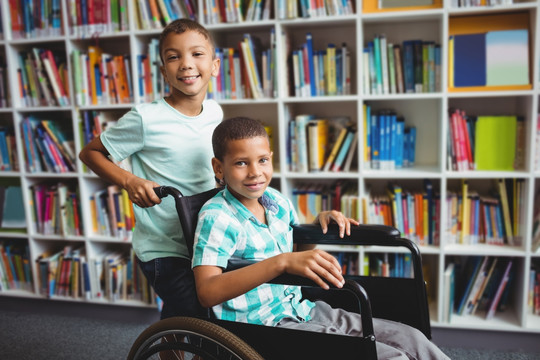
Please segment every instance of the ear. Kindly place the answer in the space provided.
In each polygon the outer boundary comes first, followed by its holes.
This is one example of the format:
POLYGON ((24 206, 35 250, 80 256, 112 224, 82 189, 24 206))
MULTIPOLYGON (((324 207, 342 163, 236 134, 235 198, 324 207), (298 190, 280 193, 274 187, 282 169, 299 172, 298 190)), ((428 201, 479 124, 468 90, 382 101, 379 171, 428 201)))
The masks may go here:
POLYGON ((217 58, 213 59, 212 68, 211 76, 216 77, 219 75, 220 63, 220 59, 216 57, 217 58))
POLYGON ((213 170, 215 175, 218 179, 223 180, 224 176, 223 167, 221 161, 219 160, 215 157, 213 157, 211 161, 213 170))
POLYGON ((165 68, 162 64, 159 68, 160 68, 160 71, 164 80, 168 83, 167 75, 166 74, 165 68))

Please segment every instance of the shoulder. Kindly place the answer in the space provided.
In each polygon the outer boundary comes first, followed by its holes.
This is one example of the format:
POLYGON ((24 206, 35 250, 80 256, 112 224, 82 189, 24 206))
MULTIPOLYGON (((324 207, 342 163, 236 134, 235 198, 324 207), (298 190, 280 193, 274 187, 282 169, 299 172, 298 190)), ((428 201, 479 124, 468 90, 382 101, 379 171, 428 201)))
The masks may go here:
POLYGON ((162 110, 169 108, 164 100, 165 99, 158 99, 151 102, 149 102, 138 104, 133 107, 131 111, 132 112, 139 114, 141 116, 154 115, 155 117, 155 111, 164 111, 162 110))
POLYGON ((223 116, 223 111, 221 107, 215 100, 211 99, 205 99, 202 104, 203 110, 203 115, 209 116, 214 115, 212 116, 220 117, 220 121, 223 116))

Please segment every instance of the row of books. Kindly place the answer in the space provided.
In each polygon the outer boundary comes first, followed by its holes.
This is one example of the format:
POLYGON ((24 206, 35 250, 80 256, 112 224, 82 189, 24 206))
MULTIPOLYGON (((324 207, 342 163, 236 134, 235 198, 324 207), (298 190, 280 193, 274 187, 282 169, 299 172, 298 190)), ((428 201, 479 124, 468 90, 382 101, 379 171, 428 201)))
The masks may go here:
POLYGON ((29 248, 27 244, 19 241, 2 240, 0 243, 0 291, 9 290, 18 290, 33 291, 32 269, 31 267, 29 253, 29 248))
POLYGON ((406 40, 400 45, 389 41, 385 34, 374 36, 373 41, 369 41, 363 52, 363 90, 365 94, 377 95, 403 93, 423 93, 441 91, 441 78, 440 74, 441 68, 441 52, 440 45, 430 41, 414 40, 406 40))
POLYGON ((409 278, 413 277, 412 257, 410 253, 371 253, 369 254, 365 254, 363 271, 362 275, 367 276, 392 277, 409 278))
POLYGON ((529 273, 528 294, 527 305, 529 309, 531 314, 540 315, 540 268, 537 263, 536 267, 535 265, 531 266, 530 273, 529 273))
POLYGON ((18 65, 17 69, 20 95, 22 101, 25 106, 70 106, 69 96, 68 75, 66 59, 62 56, 62 52, 48 49, 34 47, 28 51, 22 51, 17 55, 18 65))
POLYGON ((27 228, 26 218, 22 190, 20 184, 4 179, 0 188, 0 229, 5 232, 26 232, 27 228))
POLYGON ((448 169, 456 171, 479 170, 497 170, 506 171, 523 170, 525 166, 525 127, 524 118, 520 116, 471 116, 461 109, 449 109, 449 125, 447 151, 448 169))
POLYGON ((208 97, 218 100, 230 99, 265 98, 277 97, 277 87, 275 74, 276 68, 275 33, 273 28, 270 34, 270 46, 266 49, 262 49, 262 45, 258 37, 254 37, 249 34, 244 34, 243 38, 239 43, 237 48, 216 48, 216 55, 221 61, 220 71, 217 77, 212 78, 208 88, 208 97))
POLYGON ((18 171, 19 168, 18 163, 15 136, 13 127, 6 127, 2 126, 0 129, 0 171, 18 171))
POLYGON ((489 194, 481 195, 475 190, 471 189, 467 180, 463 180, 461 192, 449 191, 446 202, 447 210, 446 228, 448 229, 447 240, 448 244, 475 244, 479 243, 514 246, 520 244, 523 236, 521 228, 522 220, 523 210, 524 179, 498 179, 496 189, 489 190, 489 194))
POLYGON ((135 220, 133 206, 129 198, 127 191, 115 185, 109 185, 107 188, 96 191, 90 197, 90 202, 92 226, 93 233, 98 235, 115 237, 127 241, 131 240, 132 231, 135 225, 135 220))
POLYGON ((62 25, 61 0, 52 0, 48 1, 36 0, 10 0, 9 5, 12 34, 13 38, 17 39, 22 38, 36 38, 46 36, 58 36, 62 34, 62 25))
POLYGON ((90 45, 86 53, 76 49, 72 50, 71 57, 73 70, 72 72, 76 104, 80 106, 91 105, 118 104, 130 103, 134 100, 133 91, 133 82, 131 76, 131 60, 130 55, 113 55, 105 52, 98 46, 90 45))
POLYGON ((421 245, 438 245, 440 240, 440 224, 439 220, 440 208, 440 196, 434 192, 433 187, 430 181, 427 178, 424 182, 424 187, 422 191, 402 189, 402 186, 392 183, 388 184, 386 194, 373 192, 369 188, 362 200, 363 223, 387 225, 395 227, 401 232, 402 236, 411 240, 421 245))
POLYGON ((349 117, 319 118, 311 114, 301 114, 296 116, 289 121, 288 146, 288 163, 290 171, 301 172, 345 172, 350 170, 352 162, 357 151, 358 134, 355 127, 350 121, 349 117))
POLYGON ((67 4, 68 6, 68 17, 72 35, 82 38, 86 38, 98 35, 103 33, 107 33, 125 31, 129 29, 128 16, 128 0, 87 0, 83 1, 77 0, 69 0, 67 4))
POLYGON ((329 185, 298 184, 292 191, 292 202, 297 212, 299 219, 299 223, 303 224, 312 222, 321 211, 335 210, 343 212, 345 216, 356 219, 360 219, 358 196, 357 192, 352 183, 339 182, 329 185))
POLYGON ((448 48, 449 54, 449 84, 450 88, 486 86, 525 85, 530 84, 529 71, 529 35, 527 29, 516 29, 512 30, 501 30, 467 34, 450 35, 448 48))
POLYGON ((323 0, 317 1, 295 0, 278 0, 277 3, 278 18, 281 19, 307 18, 329 16, 352 15, 355 11, 354 3, 349 0, 323 0))
MULTIPOLYGON (((162 76, 160 68, 161 66, 161 62, 159 52, 159 40, 156 38, 152 38, 148 44, 148 50, 146 54, 138 54, 137 59, 138 80, 139 86, 139 98, 146 102, 150 102, 168 95, 170 90, 169 85, 162 76)), ((225 66, 224 65, 222 60, 221 67, 225 66)), ((219 52, 216 48, 216 54, 219 52)))
POLYGON ((244 2, 237 0, 205 0, 203 3, 203 10, 205 22, 209 24, 230 23, 237 23, 247 21, 253 21, 270 20, 273 10, 273 4, 272 0, 252 0, 244 2))
POLYGON ((337 252, 331 251, 330 254, 334 256, 341 266, 341 273, 344 275, 359 275, 359 257, 358 253, 352 252, 337 252))
POLYGON ((38 275, 40 282, 40 293, 47 297, 65 297, 86 300, 107 300, 111 301, 128 300, 136 300, 151 304, 155 303, 155 295, 149 284, 139 268, 133 251, 128 253, 115 251, 106 252, 92 257, 87 256, 83 247, 75 247, 71 245, 67 245, 58 251, 54 250, 41 254, 36 261, 38 265, 38 275))
POLYGON ((55 183, 40 183, 34 184, 29 187, 31 200, 32 221, 35 231, 40 234, 47 235, 78 236, 83 236, 83 226, 78 189, 72 184, 61 182, 55 183))
POLYGON ((24 117, 21 121, 21 131, 23 138, 27 171, 32 172, 51 172, 58 173, 71 172, 76 170, 75 159, 76 158, 73 141, 67 134, 69 133, 56 121, 48 120, 41 120, 31 115, 24 117))
POLYGON ((514 1, 512 0, 453 0, 450 2, 450 6, 454 8, 463 7, 471 7, 486 6, 505 5, 509 5, 514 3, 514 1))
POLYGON ((366 168, 371 169, 391 170, 405 168, 414 166, 416 159, 416 127, 412 126, 405 126, 405 118, 398 115, 394 110, 382 110, 377 112, 373 112, 370 105, 364 105, 364 161, 366 168))
POLYGON ((332 95, 347 95, 351 93, 351 64, 350 53, 347 47, 346 43, 342 43, 341 48, 337 48, 335 44, 329 43, 325 49, 314 49, 313 40, 311 33, 307 33, 305 42, 292 51, 289 59, 289 63, 291 74, 290 94, 299 97, 306 97, 332 95))
POLYGON ((191 0, 137 0, 132 2, 135 6, 135 12, 138 25, 138 28, 143 30, 160 29, 171 22, 180 18, 190 18, 196 21, 197 12, 196 3, 198 2, 191 0))
POLYGON ((515 274, 515 260, 511 258, 483 256, 473 256, 464 258, 457 258, 447 264, 444 274, 443 307, 443 321, 450 322, 454 314, 462 316, 469 315, 481 316, 488 320, 492 319, 496 313, 504 311, 508 304, 512 286, 512 279, 515 274))

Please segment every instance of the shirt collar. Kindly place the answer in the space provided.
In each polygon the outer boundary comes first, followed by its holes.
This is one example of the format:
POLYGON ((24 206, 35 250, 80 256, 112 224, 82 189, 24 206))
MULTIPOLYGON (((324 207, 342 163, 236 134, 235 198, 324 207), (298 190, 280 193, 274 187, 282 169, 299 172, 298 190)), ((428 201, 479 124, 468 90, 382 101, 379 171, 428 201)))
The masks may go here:
MULTIPOLYGON (((229 191, 228 187, 225 187, 225 189, 222 193, 227 202, 231 204, 237 214, 248 220, 254 217, 252 213, 229 191)), ((265 209, 276 215, 279 209, 277 202, 271 197, 267 189, 263 194, 258 200, 265 209)))

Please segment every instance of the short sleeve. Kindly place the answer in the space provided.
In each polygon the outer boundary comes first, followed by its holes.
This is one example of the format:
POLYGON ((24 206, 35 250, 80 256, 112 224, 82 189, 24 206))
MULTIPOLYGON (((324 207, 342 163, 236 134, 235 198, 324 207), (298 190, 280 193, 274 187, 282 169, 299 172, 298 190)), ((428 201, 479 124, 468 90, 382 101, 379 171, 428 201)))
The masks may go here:
POLYGON ((217 213, 213 211, 201 211, 195 233, 194 250, 192 262, 192 266, 207 265, 218 266, 226 269, 228 261, 232 256, 236 250, 237 240, 240 235, 239 226, 237 221, 221 212, 217 213))
POLYGON ((100 138, 104 146, 115 161, 121 161, 142 149, 144 145, 144 135, 142 119, 138 111, 134 108, 122 116, 115 125, 105 130, 100 136, 100 138))

